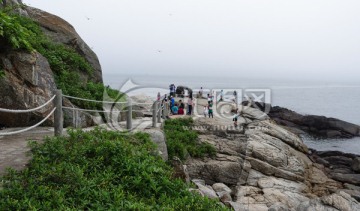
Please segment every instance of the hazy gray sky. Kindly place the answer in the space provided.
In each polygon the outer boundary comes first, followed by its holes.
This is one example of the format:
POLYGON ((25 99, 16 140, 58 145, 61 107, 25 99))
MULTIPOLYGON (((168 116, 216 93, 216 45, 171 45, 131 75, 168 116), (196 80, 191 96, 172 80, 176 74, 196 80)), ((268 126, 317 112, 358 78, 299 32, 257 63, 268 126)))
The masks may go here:
POLYGON ((245 0, 106 0, 102 1, 88 0, 23 0, 27 4, 42 9, 57 15, 70 22, 99 57, 104 73, 135 73, 215 75, 235 75, 253 77, 315 78, 360 80, 360 0, 354 0, 245 0))

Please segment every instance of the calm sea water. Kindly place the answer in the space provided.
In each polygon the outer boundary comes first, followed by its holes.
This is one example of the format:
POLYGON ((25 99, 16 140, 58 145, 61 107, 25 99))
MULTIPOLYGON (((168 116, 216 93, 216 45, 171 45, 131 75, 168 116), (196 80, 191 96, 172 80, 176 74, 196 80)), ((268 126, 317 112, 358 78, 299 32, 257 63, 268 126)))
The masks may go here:
MULTIPOLYGON (((314 81, 308 82, 290 81, 271 79, 273 80, 217 77, 161 76, 139 75, 132 76, 120 75, 108 75, 104 74, 104 83, 109 85, 114 88, 123 90, 133 89, 130 94, 136 95, 141 94, 152 96, 155 98, 158 92, 167 93, 169 84, 182 85, 197 89, 201 87, 205 89, 269 89, 271 93, 271 104, 288 108, 302 114, 311 114, 337 118, 349 122, 360 125, 360 114, 359 110, 360 100, 360 85, 345 83, 330 83, 314 81), (134 89, 135 84, 140 86, 134 89), (134 84, 132 84, 128 81, 130 79, 134 84)), ((345 140, 340 139, 324 140, 316 140, 308 137, 303 140, 310 147, 319 150, 336 150, 358 154, 360 154, 360 138, 349 139, 345 140)))

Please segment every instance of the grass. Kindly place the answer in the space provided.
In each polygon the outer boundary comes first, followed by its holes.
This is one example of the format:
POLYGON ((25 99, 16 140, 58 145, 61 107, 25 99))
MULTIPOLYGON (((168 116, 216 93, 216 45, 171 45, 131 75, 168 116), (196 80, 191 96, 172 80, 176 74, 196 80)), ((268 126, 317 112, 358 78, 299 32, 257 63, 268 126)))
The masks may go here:
POLYGON ((33 157, 26 169, 20 172, 11 171, 2 179, 0 193, 0 210, 226 210, 217 202, 188 191, 186 185, 180 180, 171 178, 172 170, 159 156, 155 155, 155 147, 147 134, 140 133, 132 134, 97 129, 89 132, 84 132, 76 130, 70 131, 70 137, 47 138, 43 144, 31 143, 33 157))
POLYGON ((207 143, 201 143, 198 138, 198 132, 191 130, 191 126, 193 126, 193 119, 189 118, 181 118, 177 119, 172 119, 166 120, 164 129, 166 135, 167 143, 169 158, 176 156, 185 161, 188 155, 198 158, 202 158, 206 156, 215 156, 216 152, 215 148, 211 145, 207 143))

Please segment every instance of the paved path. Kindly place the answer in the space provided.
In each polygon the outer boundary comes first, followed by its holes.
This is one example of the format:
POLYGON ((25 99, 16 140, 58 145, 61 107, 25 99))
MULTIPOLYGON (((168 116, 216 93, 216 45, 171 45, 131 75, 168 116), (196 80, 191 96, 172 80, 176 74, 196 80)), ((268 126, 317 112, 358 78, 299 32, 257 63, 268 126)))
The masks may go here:
MULTIPOLYGON (((11 167, 17 170, 23 169, 30 159, 31 157, 27 155, 29 150, 28 143, 30 140, 35 141, 42 141, 45 136, 53 136, 54 132, 53 133, 53 128, 42 127, 40 128, 36 128, 30 131, 25 132, 20 134, 7 136, 0 136, 0 175, 2 175, 6 172, 6 168, 11 167)), ((1 130, 1 132, 5 132, 17 130, 21 128, 10 128, 12 129, 1 130)))

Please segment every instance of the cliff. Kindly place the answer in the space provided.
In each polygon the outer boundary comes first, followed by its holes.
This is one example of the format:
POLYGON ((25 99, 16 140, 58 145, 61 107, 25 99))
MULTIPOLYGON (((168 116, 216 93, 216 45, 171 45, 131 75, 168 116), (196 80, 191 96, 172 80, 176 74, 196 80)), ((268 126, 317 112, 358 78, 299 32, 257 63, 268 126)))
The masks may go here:
MULTIPOLYGON (((73 26, 59 17, 38 9, 22 5, 22 0, 4 0, 0 5, 0 9, 5 9, 10 10, 9 14, 16 14, 22 17, 14 15, 9 16, 9 23, 14 23, 13 27, 21 27, 21 30, 15 30, 16 33, 21 33, 22 30, 28 30, 25 42, 32 44, 34 49, 29 50, 15 45, 22 41, 23 37, 18 38, 11 32, 6 32, 7 28, 3 26, 4 32, 0 39, 0 71, 3 71, 4 77, 0 78, 0 107, 12 109, 27 109, 37 107, 41 105, 52 97, 56 88, 62 88, 65 94, 78 93, 85 92, 87 84, 92 83, 102 85, 102 70, 98 59, 96 55, 77 33, 73 26), (12 41, 15 39, 15 44, 8 41, 12 41)), ((0 125, 8 127, 33 125, 46 116, 48 108, 45 108, 37 112, 22 114, 18 114, 0 113, 0 125)), ((72 112, 67 112, 68 119, 72 119, 72 112)), ((88 125, 91 120, 85 120, 83 125, 88 125)), ((52 120, 45 122, 48 126, 52 124, 52 120)), ((66 101, 68 105, 72 103, 66 101)), ((82 119, 86 119, 84 115, 82 119)), ((66 121, 64 125, 68 125, 66 121)))

